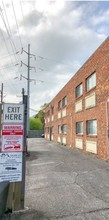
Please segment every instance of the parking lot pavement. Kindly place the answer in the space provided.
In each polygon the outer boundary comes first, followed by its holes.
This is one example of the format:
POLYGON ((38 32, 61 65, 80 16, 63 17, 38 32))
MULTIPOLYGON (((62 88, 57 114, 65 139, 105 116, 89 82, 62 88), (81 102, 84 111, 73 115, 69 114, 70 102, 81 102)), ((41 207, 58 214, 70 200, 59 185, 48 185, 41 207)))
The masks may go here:
POLYGON ((86 154, 78 150, 69 148, 52 142, 47 141, 44 139, 28 139, 28 148, 30 152, 30 157, 27 158, 26 168, 26 185, 25 204, 30 210, 34 210, 37 212, 29 219, 57 220, 105 220, 109 219, 109 163, 95 157, 95 156, 86 154))

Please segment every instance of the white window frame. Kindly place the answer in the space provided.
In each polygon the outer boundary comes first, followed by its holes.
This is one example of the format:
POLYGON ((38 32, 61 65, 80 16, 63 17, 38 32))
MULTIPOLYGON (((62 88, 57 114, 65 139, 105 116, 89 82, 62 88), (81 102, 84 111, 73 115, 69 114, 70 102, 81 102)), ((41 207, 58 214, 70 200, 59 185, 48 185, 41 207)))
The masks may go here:
POLYGON ((96 137, 97 133, 97 120, 95 119, 91 120, 86 121, 86 123, 87 135, 93 135, 94 136, 95 135, 96 137))
POLYGON ((65 96, 62 100, 62 107, 67 105, 67 97, 65 96))
POLYGON ((83 122, 82 121, 80 122, 76 122, 76 134, 79 135, 83 135, 83 122), (79 127, 80 124, 80 129, 79 127))
POLYGON ((88 91, 95 87, 96 85, 96 72, 95 72, 89 76, 86 80, 86 90, 88 91))
POLYGON ((63 134, 67 134, 67 125, 65 124, 63 124, 61 130, 62 128, 62 132, 63 134))
POLYGON ((54 114, 54 106, 52 106, 51 109, 51 113, 54 114))
POLYGON ((80 97, 83 93, 83 84, 82 83, 80 84, 75 88, 76 98, 80 97), (79 89, 79 93, 78 91, 79 89))
POLYGON ((62 101, 61 99, 58 103, 58 109, 61 109, 62 107, 62 101))
POLYGON ((51 128, 51 132, 53 135, 54 131, 54 126, 52 126, 51 128))
POLYGON ((58 134, 61 134, 61 125, 58 125, 58 134))

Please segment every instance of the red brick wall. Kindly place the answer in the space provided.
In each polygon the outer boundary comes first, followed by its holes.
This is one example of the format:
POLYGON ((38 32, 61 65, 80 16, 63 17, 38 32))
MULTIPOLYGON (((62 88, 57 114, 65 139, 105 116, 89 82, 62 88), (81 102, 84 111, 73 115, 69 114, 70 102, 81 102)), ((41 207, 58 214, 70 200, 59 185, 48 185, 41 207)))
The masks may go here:
MULTIPOLYGON (((61 124, 67 124, 67 134, 65 135, 67 139, 67 145, 73 147, 75 147, 75 138, 79 136, 77 135, 76 134, 76 122, 81 121, 83 121, 84 127, 84 131, 83 136, 78 137, 83 139, 83 150, 86 151, 86 140, 98 141, 97 142, 97 155, 99 158, 108 159, 108 143, 107 126, 109 123, 109 104, 107 109, 107 100, 109 97, 109 38, 106 39, 106 40, 95 52, 88 60, 72 78, 64 87, 54 98, 50 103, 54 106, 54 121, 45 124, 45 128, 48 127, 54 126, 54 141, 57 142, 58 134, 58 125, 61 124), (97 119, 97 137, 87 136, 86 131, 86 120, 97 119), (67 113, 66 117, 59 119, 58 118, 58 102, 64 98, 66 95, 67 97, 67 103, 66 110, 67 108, 67 113), (86 110, 85 107, 85 97, 92 92, 96 92, 96 106, 92 108, 86 110), (95 70, 96 74, 96 81, 97 79, 96 87, 91 90, 92 91, 87 92, 86 89, 86 78, 91 75, 95 70), (79 98, 76 101, 75 94, 75 87, 79 85, 81 83, 83 83, 83 95, 79 98), (84 100, 83 101, 83 110, 80 112, 76 113, 75 110, 75 102, 80 99, 84 100), (108 108, 108 113, 107 111, 108 108)), ((46 113, 50 108, 49 105, 45 110, 46 113)))

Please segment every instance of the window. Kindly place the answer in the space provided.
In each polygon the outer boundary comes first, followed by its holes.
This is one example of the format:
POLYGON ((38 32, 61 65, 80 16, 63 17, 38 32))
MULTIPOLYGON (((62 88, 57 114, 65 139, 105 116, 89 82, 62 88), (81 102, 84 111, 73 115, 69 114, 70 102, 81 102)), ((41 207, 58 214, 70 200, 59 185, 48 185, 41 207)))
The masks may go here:
POLYGON ((62 100, 62 106, 68 105, 67 104, 67 97, 64 97, 62 100))
POLYGON ((52 105, 51 111, 53 115, 54 113, 54 107, 52 105))
POLYGON ((82 95, 83 93, 83 84, 82 83, 76 87, 76 98, 82 95))
POLYGON ((86 122, 87 134, 88 135, 97 135, 97 120, 90 120, 86 122))
POLYGON ((46 116, 48 117, 50 115, 50 111, 51 110, 47 111, 46 116))
POLYGON ((67 127, 64 123, 64 125, 62 125, 62 133, 65 134, 67 133, 67 127))
POLYGON ((62 107, 62 103, 61 99, 58 103, 58 109, 61 109, 62 107))
POLYGON ((49 127, 47 127, 47 133, 49 133, 49 127))
POLYGON ((83 134, 83 122, 77 122, 76 125, 76 134, 83 134))
POLYGON ((45 112, 44 115, 45 119, 47 116, 47 112, 45 112))
POLYGON ((58 134, 61 134, 61 125, 58 125, 58 134))
POLYGON ((96 85, 96 72, 94 73, 86 79, 86 89, 87 91, 95 87, 96 85))
POLYGON ((54 127, 51 127, 51 133, 54 133, 54 127))

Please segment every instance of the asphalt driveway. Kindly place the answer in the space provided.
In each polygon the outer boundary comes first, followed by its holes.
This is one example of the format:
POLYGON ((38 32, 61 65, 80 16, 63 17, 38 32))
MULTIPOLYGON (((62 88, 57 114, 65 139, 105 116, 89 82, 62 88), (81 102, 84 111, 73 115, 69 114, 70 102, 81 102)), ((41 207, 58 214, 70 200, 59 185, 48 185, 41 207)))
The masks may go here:
POLYGON ((31 219, 57 220, 55 219, 64 220, 109 220, 109 163, 99 159, 92 155, 88 155, 78 150, 72 149, 67 148, 67 147, 49 142, 44 139, 29 139, 29 145, 30 157, 27 158, 27 162, 26 164, 27 168, 26 177, 26 198, 25 196, 26 205, 31 211, 28 215, 28 219, 33 220, 31 219))

